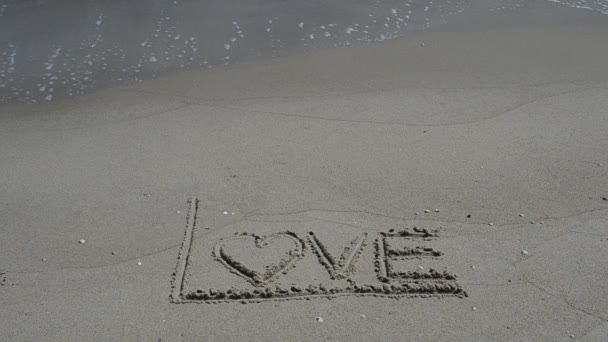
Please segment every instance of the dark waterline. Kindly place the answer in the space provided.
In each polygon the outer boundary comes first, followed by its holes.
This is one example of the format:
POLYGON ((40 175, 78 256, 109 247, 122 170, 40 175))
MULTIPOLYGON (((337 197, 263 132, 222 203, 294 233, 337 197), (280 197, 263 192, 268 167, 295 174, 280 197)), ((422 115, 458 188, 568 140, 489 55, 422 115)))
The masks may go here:
POLYGON ((492 13, 508 11, 523 11, 538 4, 573 7, 608 14, 608 0, 550 2, 546 0, 500 0, 486 1, 446 0, 403 1, 391 0, 334 0, 330 1, 262 0, 255 1, 229 0, 188 1, 182 0, 149 0, 109 1, 11 0, 0 2, 0 103, 18 102, 32 103, 85 94, 99 87, 142 81, 168 71, 192 68, 224 66, 258 58, 270 58, 313 49, 346 46, 394 39, 408 32, 428 30, 460 18, 469 13, 492 13))

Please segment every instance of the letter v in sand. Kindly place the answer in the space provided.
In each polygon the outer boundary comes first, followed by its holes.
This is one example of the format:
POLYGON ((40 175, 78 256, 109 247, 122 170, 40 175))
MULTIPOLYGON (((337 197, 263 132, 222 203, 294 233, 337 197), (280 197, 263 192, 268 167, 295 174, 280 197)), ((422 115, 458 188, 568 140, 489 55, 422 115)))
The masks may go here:
POLYGON ((328 271, 332 279, 342 279, 347 277, 355 271, 354 264, 366 245, 367 232, 356 237, 351 241, 349 246, 344 247, 344 249, 338 260, 329 252, 327 247, 321 241, 313 232, 309 232, 308 240, 312 248, 313 252, 317 255, 320 262, 328 271))

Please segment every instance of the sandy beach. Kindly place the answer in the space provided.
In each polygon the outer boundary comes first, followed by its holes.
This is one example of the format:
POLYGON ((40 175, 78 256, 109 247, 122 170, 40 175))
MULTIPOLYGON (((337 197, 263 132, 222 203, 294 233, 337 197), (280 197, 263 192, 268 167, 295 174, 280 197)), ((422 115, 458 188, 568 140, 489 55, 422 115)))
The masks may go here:
POLYGON ((428 30, 413 31, 390 40, 319 48, 213 67, 172 70, 138 81, 92 89, 83 95, 36 102, 8 101, 0 106, 0 341, 568 341, 601 342, 608 338, 608 17, 595 11, 543 3, 527 11, 495 11, 481 19, 473 13, 428 30))

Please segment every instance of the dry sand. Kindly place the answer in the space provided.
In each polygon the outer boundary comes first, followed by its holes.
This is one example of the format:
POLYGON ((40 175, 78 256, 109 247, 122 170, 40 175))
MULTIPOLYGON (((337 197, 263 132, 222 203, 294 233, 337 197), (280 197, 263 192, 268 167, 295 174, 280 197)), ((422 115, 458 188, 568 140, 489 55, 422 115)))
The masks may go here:
POLYGON ((218 69, 175 74, 133 86, 102 90, 83 97, 34 106, 0 107, 0 340, 5 341, 466 341, 608 341, 608 22, 594 17, 583 22, 456 27, 369 46, 336 49, 218 69))

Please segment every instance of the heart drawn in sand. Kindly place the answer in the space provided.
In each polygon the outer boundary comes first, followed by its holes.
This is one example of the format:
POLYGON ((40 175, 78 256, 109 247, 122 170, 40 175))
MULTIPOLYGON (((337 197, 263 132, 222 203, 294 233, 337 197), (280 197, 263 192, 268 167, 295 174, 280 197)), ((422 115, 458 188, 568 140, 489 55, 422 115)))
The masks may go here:
POLYGON ((299 238, 292 232, 280 232, 265 236, 259 236, 254 234, 244 235, 240 235, 224 239, 215 246, 214 255, 217 259, 220 262, 232 272, 242 277, 254 285, 258 286, 262 286, 276 278, 282 273, 286 272, 289 268, 303 256, 305 246, 304 241, 299 238))

